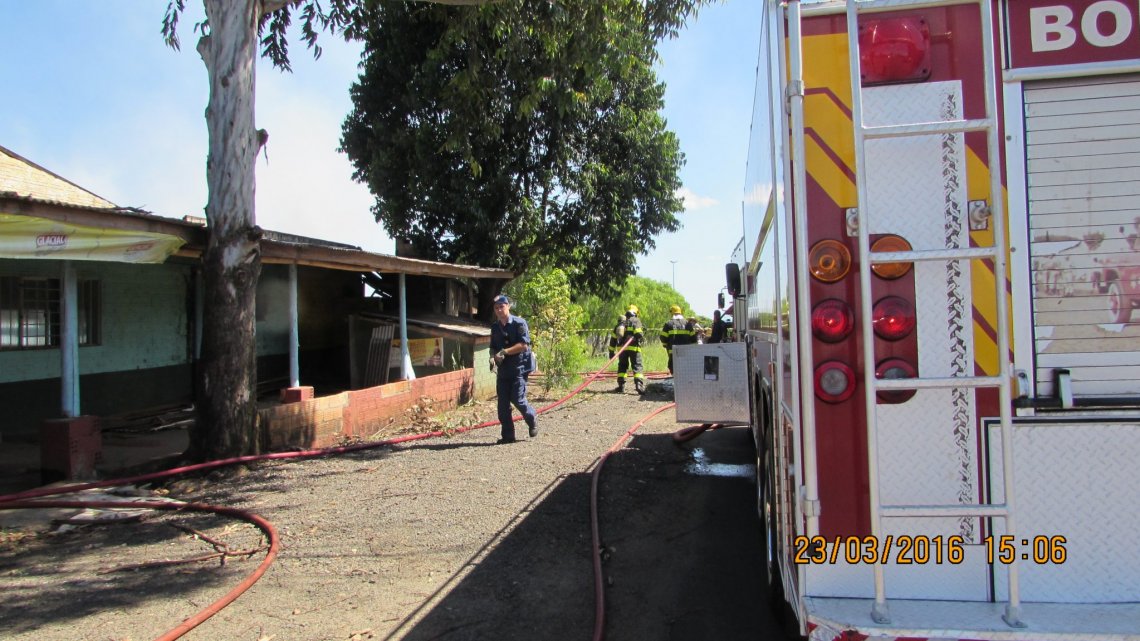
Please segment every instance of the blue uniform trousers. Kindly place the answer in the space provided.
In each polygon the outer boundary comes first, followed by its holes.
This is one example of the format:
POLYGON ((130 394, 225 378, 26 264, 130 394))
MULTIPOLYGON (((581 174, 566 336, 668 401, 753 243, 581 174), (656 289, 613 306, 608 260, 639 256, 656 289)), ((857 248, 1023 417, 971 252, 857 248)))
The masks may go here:
POLYGON ((500 374, 497 379, 497 401, 498 417, 501 424, 501 437, 505 439, 515 439, 514 422, 512 416, 512 404, 518 409, 528 427, 534 427, 536 423, 536 414, 533 408, 529 406, 526 397, 527 375, 521 374, 500 374))

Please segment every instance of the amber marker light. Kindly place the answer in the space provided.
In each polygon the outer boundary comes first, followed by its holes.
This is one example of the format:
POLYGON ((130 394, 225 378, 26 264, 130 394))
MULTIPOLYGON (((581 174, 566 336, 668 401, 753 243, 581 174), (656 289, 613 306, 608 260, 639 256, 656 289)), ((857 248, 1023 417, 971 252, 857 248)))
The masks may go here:
POLYGON ((822 282, 831 283, 838 281, 849 273, 851 266, 851 255, 846 246, 835 240, 823 240, 816 243, 809 252, 809 268, 813 277, 822 282))
MULTIPOLYGON (((894 235, 885 235, 874 242, 871 246, 871 252, 876 253, 911 251, 912 247, 909 242, 900 236, 894 235)), ((874 263, 871 268, 874 274, 884 279, 893 280, 901 277, 908 273, 913 266, 912 262, 898 262, 894 263, 874 263)))

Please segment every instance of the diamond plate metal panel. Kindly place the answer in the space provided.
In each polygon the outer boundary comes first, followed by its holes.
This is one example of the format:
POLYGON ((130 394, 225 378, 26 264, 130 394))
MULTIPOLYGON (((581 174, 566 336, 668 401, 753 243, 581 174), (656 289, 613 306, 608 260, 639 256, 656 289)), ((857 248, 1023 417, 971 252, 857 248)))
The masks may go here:
POLYGON ((674 381, 676 408, 676 420, 680 422, 748 424, 750 419, 746 351, 745 343, 727 343, 687 345, 674 348, 674 381))
MULTIPOLYGON (((877 406, 880 489, 881 502, 888 505, 977 503, 979 498, 975 398, 968 390, 921 390, 907 403, 877 406)), ((897 233, 908 239, 917 250, 968 246, 965 137, 956 134, 867 141, 870 233, 897 233)), ((931 377, 972 375, 973 349, 969 271, 958 262, 931 262, 915 264, 916 309, 920 376, 931 377)), ((961 86, 957 81, 865 89, 864 94, 865 118, 869 126, 951 120, 962 118, 961 86)), ((884 532, 895 534, 959 535, 976 542, 980 527, 977 519, 886 519, 884 532)))
MULTIPOLYGON (((916 249, 943 248, 945 244, 944 216, 948 205, 961 213, 967 212, 965 148, 962 134, 870 140, 866 142, 867 167, 874 170, 867 173, 869 211, 866 215, 871 233, 897 233, 907 238, 916 249)), ((960 119, 962 115, 960 82, 939 82, 864 89, 864 118, 868 126, 939 121, 960 119)), ((958 229, 956 241, 963 242, 966 231, 958 229)))
MULTIPOLYGON (((915 249, 936 249, 968 246, 966 167, 964 136, 958 134, 867 141, 869 210, 867 217, 871 233, 897 233, 908 239, 915 249)), ((919 365, 921 376, 944 376, 972 374, 967 365, 971 362, 970 282, 964 265, 957 262, 915 264, 917 329, 921 356, 919 365)), ((865 117, 869 125, 879 125, 951 120, 962 118, 960 86, 956 81, 927 84, 872 88, 865 91, 865 117)))
MULTIPOLYGON (((963 394, 961 390, 919 390, 911 400, 900 405, 877 405, 880 489, 881 502, 885 505, 950 505, 979 502, 976 423, 971 394, 963 394)), ((977 542, 980 530, 977 519, 892 518, 884 520, 884 532, 889 534, 961 535, 967 542, 977 542)))
MULTIPOLYGON (((888 599, 942 599, 958 601, 980 601, 989 599, 988 571, 982 550, 977 546, 968 546, 963 549, 963 563, 936 563, 932 555, 926 563, 897 563, 899 547, 893 546, 889 561, 884 567, 888 599)), ((849 564, 842 554, 838 554, 836 563, 807 564, 806 596, 821 597, 874 598, 873 567, 868 563, 849 564)), ((914 553, 912 548, 905 557, 913 561, 914 553)))
POLYGON ((1027 629, 1013 630, 1002 619, 1004 603, 955 602, 924 600, 893 600, 889 603, 891 621, 882 625, 870 619, 871 601, 858 599, 810 598, 805 600, 809 620, 832 631, 844 631, 835 637, 811 635, 811 641, 848 641, 853 638, 870 638, 876 641, 916 641, 991 640, 1014 641, 1042 641, 1046 639, 1057 641, 1134 641, 1140 614, 1140 604, 1107 604, 1023 603, 1023 620, 1029 623, 1027 629), (857 630, 860 634, 849 634, 847 630, 857 630))
MULTIPOLYGON (((1013 452, 1016 495, 1017 538, 1014 542, 1019 560, 1021 598, 1027 601, 1083 603, 1106 602, 1140 602, 1140 515, 1135 508, 1136 492, 1140 485, 1140 421, 1136 422, 1062 423, 1014 423, 1013 452), (1065 536, 1067 557, 1063 564, 1033 562, 1033 537, 1065 536), (1028 560, 1019 559, 1022 553, 1030 555, 1028 560)), ((988 479, 995 501, 1004 501, 999 426, 988 427, 991 468, 988 479)), ((1001 566, 995 574, 997 599, 1007 598, 1006 574, 1001 566)), ((1003 519, 993 519, 993 534, 998 537, 1006 532, 1003 519)))

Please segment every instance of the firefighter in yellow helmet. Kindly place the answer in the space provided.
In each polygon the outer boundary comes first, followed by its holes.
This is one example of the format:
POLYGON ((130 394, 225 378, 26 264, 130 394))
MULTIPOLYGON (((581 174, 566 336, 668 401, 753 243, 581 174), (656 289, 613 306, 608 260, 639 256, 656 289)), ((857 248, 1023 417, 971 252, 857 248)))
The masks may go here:
POLYGON ((687 322, 682 313, 682 308, 678 305, 672 305, 670 309, 671 317, 664 325, 661 331, 661 341, 667 352, 668 358, 668 368, 671 375, 673 372, 673 348, 680 345, 688 345, 696 342, 696 335, 693 322, 687 322))
POLYGON ((619 360, 617 382, 617 392, 624 392, 624 387, 628 372, 631 368, 636 391, 642 395, 646 388, 641 352, 644 341, 644 328, 638 314, 639 310, 636 305, 630 304, 626 312, 623 336, 619 336, 619 342, 623 343, 632 336, 633 340, 625 350, 621 352, 619 360))

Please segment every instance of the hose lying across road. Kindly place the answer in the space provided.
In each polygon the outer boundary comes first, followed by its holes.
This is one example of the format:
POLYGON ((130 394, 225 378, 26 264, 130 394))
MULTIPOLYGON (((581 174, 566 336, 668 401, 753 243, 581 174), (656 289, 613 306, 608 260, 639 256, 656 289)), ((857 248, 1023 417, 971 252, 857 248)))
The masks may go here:
MULTIPOLYGON (((58 487, 44 487, 0 496, 0 510, 58 508, 88 508, 111 509, 127 507, 174 511, 207 512, 240 519, 257 527, 264 533, 269 544, 266 555, 257 568, 224 596, 162 635, 155 641, 174 641, 216 614, 256 583, 267 570, 279 552, 280 542, 274 526, 261 516, 241 509, 199 503, 34 500, 93 489, 137 484, 166 479, 171 477, 261 461, 307 459, 341 454, 470 431, 499 424, 498 419, 471 426, 396 437, 383 440, 336 447, 235 457, 184 466, 135 476, 58 487)), ((604 622, 604 591, 602 587, 599 531, 597 517, 597 487, 600 470, 606 458, 621 448, 639 427, 658 414, 674 407, 674 402, 653 411, 628 430, 599 460, 594 469, 591 491, 591 520, 593 539, 596 607, 595 640, 601 639, 604 622)), ((600 370, 591 375, 566 396, 536 411, 538 415, 556 408, 575 396, 597 379, 607 375, 606 369, 614 362, 631 342, 631 337, 600 370)), ((711 426, 705 425, 683 430, 678 433, 696 430, 691 435, 677 441, 688 440, 711 426)))
POLYGON ((621 449, 628 440, 632 437, 634 432, 656 415, 675 407, 676 403, 671 403, 654 410, 642 418, 621 436, 600 458, 593 471, 591 486, 590 508, 591 512, 591 529, 593 549, 593 560, 595 591, 595 614, 594 641, 600 641, 604 635, 604 589, 601 562, 601 547, 597 500, 600 472, 607 458, 613 453, 621 449))

